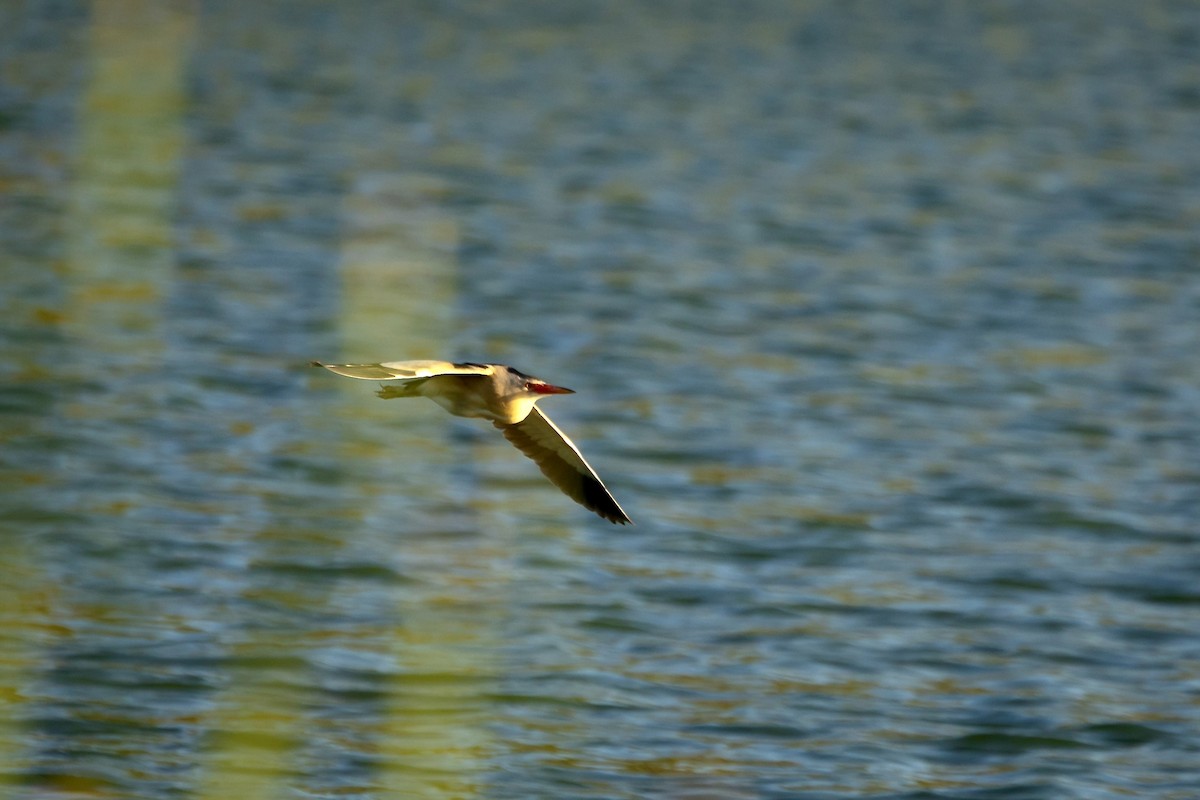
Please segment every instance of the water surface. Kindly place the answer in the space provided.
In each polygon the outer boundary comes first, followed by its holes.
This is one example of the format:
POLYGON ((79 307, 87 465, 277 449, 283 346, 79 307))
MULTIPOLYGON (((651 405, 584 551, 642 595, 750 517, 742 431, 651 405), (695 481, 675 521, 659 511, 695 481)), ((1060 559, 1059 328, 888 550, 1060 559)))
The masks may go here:
POLYGON ((706 798, 1194 798, 1200 789, 1200 649, 1198 645, 1200 321, 1200 104, 1193 86, 1200 17, 1192 3, 985 3, 505 4, 33 2, 0 10, 0 536, 0 783, 5 797, 706 798), (637 524, 618 530, 569 502, 488 426, 451 418, 427 402, 378 402, 368 385, 307 368, 310 361, 444 358, 503 361, 578 391, 545 407, 578 442, 637 524))

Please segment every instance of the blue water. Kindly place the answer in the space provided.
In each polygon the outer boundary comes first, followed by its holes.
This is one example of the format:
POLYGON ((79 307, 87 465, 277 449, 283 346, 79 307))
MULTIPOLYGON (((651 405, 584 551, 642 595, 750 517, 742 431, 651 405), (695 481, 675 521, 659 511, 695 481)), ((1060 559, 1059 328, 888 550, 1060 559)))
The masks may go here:
POLYGON ((1188 799, 1200 796, 1200 466, 1200 233, 1200 103, 1193 85, 1200 16, 1194 4, 1059 3, 413 4, 31 3, 0 9, 0 797, 634 798, 1188 799), (379 402, 371 385, 308 368, 309 360, 494 359, 577 391, 542 406, 578 443, 637 525, 618 529, 571 503, 487 425, 451 418, 426 401, 379 402))

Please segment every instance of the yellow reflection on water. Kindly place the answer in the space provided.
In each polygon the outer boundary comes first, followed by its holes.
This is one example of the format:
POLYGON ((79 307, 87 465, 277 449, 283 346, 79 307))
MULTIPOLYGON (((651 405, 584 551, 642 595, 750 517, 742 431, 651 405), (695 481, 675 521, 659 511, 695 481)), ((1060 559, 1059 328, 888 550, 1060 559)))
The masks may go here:
POLYGON ((301 710, 307 698, 291 680, 277 680, 274 676, 283 673, 305 674, 303 670, 268 669, 258 660, 264 651, 273 651, 282 662, 300 644, 283 635, 273 642, 255 641, 244 645, 247 667, 233 669, 230 685, 223 693, 205 722, 212 734, 208 744, 208 760, 204 778, 195 796, 200 800, 227 800, 231 798, 267 798, 284 795, 284 789, 292 771, 293 756, 302 746, 307 727, 301 710))
POLYGON ((79 138, 67 220, 69 294, 62 320, 67 330, 99 346, 143 352, 155 343, 165 285, 170 276, 173 256, 171 226, 183 142, 184 68, 195 22, 189 4, 137 0, 99 0, 92 5, 89 66, 90 74, 79 115, 79 138))
MULTIPOLYGON (((404 591, 395 610, 396 625, 389 635, 396 677, 389 681, 386 720, 375 742, 383 767, 381 796, 401 798, 467 798, 479 795, 484 760, 489 750, 486 697, 497 605, 491 598, 506 576, 489 568, 497 556, 466 544, 461 537, 434 537, 382 509, 398 494, 414 507, 452 498, 446 487, 455 453, 449 444, 450 420, 432 404, 421 400, 380 401, 370 395, 375 386, 366 382, 337 380, 352 411, 335 420, 344 458, 369 458, 380 492, 363 492, 363 503, 378 503, 382 517, 394 519, 395 541, 403 562, 419 565, 422 581, 404 591)), ((367 168, 343 203, 347 232, 341 256, 342 300, 338 329, 342 344, 341 358, 350 362, 450 357, 458 279, 455 255, 459 233, 455 219, 433 209, 443 186, 431 176, 382 172, 367 168)))
MULTIPOLYGON (((87 82, 79 114, 76 161, 67 212, 64 306, 43 314, 74 340, 106 354, 127 355, 130 370, 154 370, 163 353, 163 304, 174 272, 173 220, 185 140, 185 70, 196 26, 193 5, 155 0, 99 0, 92 5, 87 82)), ((476 797, 490 748, 487 700, 499 597, 507 580, 500 553, 482 553, 459 537, 441 538, 407 528, 400 518, 392 535, 405 560, 426 573, 419 586, 399 588, 394 628, 380 630, 376 647, 390 648, 395 676, 387 682, 386 722, 369 737, 382 766, 378 797, 476 797)), ((341 256, 340 353, 313 353, 313 358, 359 360, 448 357, 458 288, 455 255, 459 234, 455 218, 431 210, 444 187, 434 178, 390 171, 364 162, 342 208, 346 229, 341 256)), ((315 638, 299 630, 275 633, 274 646, 286 664, 261 664, 262 639, 234 646, 225 685, 196 724, 210 732, 194 792, 198 798, 284 796, 302 780, 296 762, 310 738, 312 694, 305 657, 315 638)), ((360 493, 363 521, 390 514, 396 497, 444 499, 453 456, 445 414, 427 402, 385 403, 371 396, 372 385, 330 377, 354 413, 319 421, 337 430, 346 462, 368 459, 375 483, 360 493)), ((16 697, 28 680, 34 654, 19 641, 0 659, 0 692, 16 697)), ((0 727, 0 774, 19 775, 21 731, 8 713, 0 727)), ((9 583, 5 589, 36 597, 23 584, 9 583)), ((236 535, 254 538, 263 532, 243 529, 236 535)))
MULTIPOLYGON (((56 309, 38 308, 33 318, 41 324, 59 326, 81 350, 135 355, 134 361, 149 370, 158 352, 162 297, 172 264, 171 220, 183 140, 184 70, 194 21, 190 5, 152 0, 95 0, 90 8, 83 96, 79 106, 64 229, 66 258, 61 273, 65 286, 63 307, 56 309)), ((22 723, 21 704, 28 699, 38 702, 36 683, 57 640, 71 637, 74 622, 87 619, 91 610, 58 598, 60 590, 25 547, 21 535, 8 536, 0 584, 0 783, 28 781, 30 735, 22 723)), ((117 791, 107 779, 82 773, 42 775, 40 788, 73 796, 116 797, 117 791)), ((106 720, 104 709, 92 708, 79 716, 92 722, 106 720)), ((30 367, 24 377, 41 377, 41 370, 54 371, 59 364, 30 367)), ((99 513, 120 514, 124 500, 116 499, 99 513)), ((32 484, 55 479, 29 475, 32 484)), ((78 409, 60 409, 69 415, 78 409)))
POLYGON ((24 537, 12 536, 7 539, 6 551, 0 578, 0 787, 20 783, 20 769, 24 762, 26 735, 22 711, 28 696, 27 688, 37 674, 41 640, 50 629, 47 610, 52 600, 50 584, 27 552, 24 537))

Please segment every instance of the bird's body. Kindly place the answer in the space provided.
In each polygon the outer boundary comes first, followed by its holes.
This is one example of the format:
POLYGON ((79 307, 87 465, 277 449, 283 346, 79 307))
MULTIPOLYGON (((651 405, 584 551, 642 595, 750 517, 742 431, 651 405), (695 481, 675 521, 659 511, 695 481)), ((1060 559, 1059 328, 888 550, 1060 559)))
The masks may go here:
POLYGON ((573 393, 504 365, 417 360, 359 364, 314 364, 346 377, 390 382, 376 393, 380 398, 427 397, 455 416, 489 419, 522 452, 537 463, 542 472, 560 489, 577 502, 614 523, 627 524, 631 521, 575 446, 535 405, 544 395, 573 393))

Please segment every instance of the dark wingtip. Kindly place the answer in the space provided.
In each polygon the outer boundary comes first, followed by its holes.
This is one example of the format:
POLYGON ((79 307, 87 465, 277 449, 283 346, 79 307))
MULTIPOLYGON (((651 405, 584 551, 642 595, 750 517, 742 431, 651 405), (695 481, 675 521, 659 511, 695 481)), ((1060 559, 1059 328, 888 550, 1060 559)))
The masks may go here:
MULTIPOLYGON (((616 508, 606 508, 603 512, 598 509, 593 509, 604 518, 614 524, 625 525, 634 525, 633 521, 624 512, 618 505, 616 508)), ((613 503, 615 506, 615 499, 613 503)))
POLYGON ((316 367, 325 367, 323 366, 325 365, 318 361, 313 360, 309 362, 309 366, 316 367))
POLYGON ((584 478, 582 487, 584 498, 583 505, 614 524, 633 524, 631 520, 599 480, 584 478))

